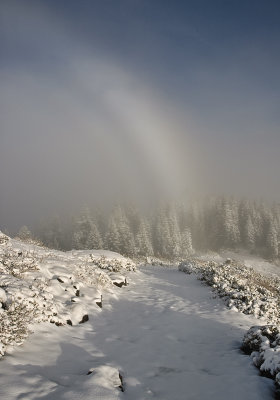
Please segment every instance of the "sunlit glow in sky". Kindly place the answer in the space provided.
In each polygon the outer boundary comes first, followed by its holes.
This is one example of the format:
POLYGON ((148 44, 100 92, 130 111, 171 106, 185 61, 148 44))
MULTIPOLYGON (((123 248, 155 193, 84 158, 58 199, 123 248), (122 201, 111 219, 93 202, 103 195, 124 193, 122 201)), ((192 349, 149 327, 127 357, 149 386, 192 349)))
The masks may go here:
POLYGON ((157 198, 173 198, 199 194, 235 194, 239 196, 262 197, 279 201, 280 189, 278 183, 280 160, 278 156, 280 141, 279 125, 280 119, 279 100, 280 88, 279 71, 280 29, 277 17, 280 7, 277 1, 238 1, 232 2, 212 1, 151 1, 146 0, 100 1, 20 1, 6 0, 0 4, 0 114, 1 127, 0 166, 1 191, 0 218, 6 228, 32 223, 42 215, 79 206, 86 203, 115 201, 129 198, 141 201, 157 198))

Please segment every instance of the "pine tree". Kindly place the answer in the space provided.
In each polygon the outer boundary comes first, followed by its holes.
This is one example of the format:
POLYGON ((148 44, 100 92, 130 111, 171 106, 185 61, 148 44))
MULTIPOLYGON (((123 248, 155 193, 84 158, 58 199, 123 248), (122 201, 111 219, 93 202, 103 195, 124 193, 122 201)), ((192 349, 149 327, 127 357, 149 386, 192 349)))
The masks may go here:
POLYGON ((127 219, 127 222, 130 228, 131 232, 134 236, 134 238, 139 230, 142 220, 139 209, 133 204, 131 203, 125 207, 125 215, 127 219))
POLYGON ((151 256, 154 254, 151 241, 150 238, 149 231, 147 223, 145 219, 142 219, 139 226, 135 241, 137 255, 144 256, 151 256))
POLYGON ((120 236, 119 231, 113 217, 112 216, 109 222, 109 225, 106 237, 106 245, 107 249, 112 250, 110 251, 120 252, 121 250, 120 236))
POLYGON ((274 222, 271 222, 269 227, 268 230, 266 241, 267 257, 270 258, 274 259, 278 257, 278 238, 277 231, 273 223, 274 222))
POLYGON ((222 240, 221 241, 222 247, 231 248, 235 248, 240 242, 240 234, 238 224, 238 211, 236 203, 233 199, 229 200, 223 198, 221 204, 221 220, 222 224, 221 229, 222 240))
POLYGON ((89 231, 88 237, 86 243, 86 247, 89 249, 102 249, 103 247, 103 242, 100 234, 97 227, 93 222, 91 225, 90 233, 89 231))
POLYGON ((166 209, 162 204, 158 209, 157 214, 156 212, 154 227, 153 231, 154 243, 154 249, 156 256, 160 257, 169 258, 170 256, 170 244, 171 240, 170 233, 170 229, 166 209))
POLYGON ((61 249, 62 247, 62 239, 63 235, 62 230, 60 219, 58 215, 55 215, 50 221, 45 224, 44 230, 42 236, 42 240, 45 245, 51 248, 57 249, 61 249))
POLYGON ((21 227, 17 235, 21 240, 25 241, 31 239, 32 235, 30 231, 27 226, 26 227, 25 225, 21 227))
MULTIPOLYGON (((119 252, 124 255, 131 256, 135 255, 136 251, 133 233, 132 233, 126 216, 123 208, 119 204, 114 207, 110 220, 111 229, 109 228, 110 233, 109 237, 113 235, 112 239, 116 241, 118 249, 118 253, 119 252)), ((110 244, 114 246, 113 242, 110 244)), ((109 242, 111 239, 109 238, 109 242)), ((108 238, 107 241, 108 244, 108 238)))
POLYGON ((253 223, 250 215, 248 215, 246 220, 245 223, 243 237, 243 242, 246 248, 250 250, 253 250, 255 247, 255 231, 253 223))
POLYGON ((126 220, 124 218, 119 227, 120 242, 121 248, 121 254, 128 256, 133 256, 136 254, 136 250, 134 238, 129 226, 126 220))
POLYGON ((102 248, 103 243, 99 232, 96 226, 93 222, 88 208, 85 208, 81 214, 75 222, 75 226, 73 234, 73 244, 74 248, 79 249, 94 249, 98 248, 98 249, 102 248))
POLYGON ((187 257, 191 255, 194 251, 192 245, 192 239, 190 230, 186 228, 182 234, 182 249, 181 256, 183 257, 187 257))
POLYGON ((168 258, 170 259, 174 259, 178 258, 181 254, 182 250, 181 243, 181 235, 179 227, 175 208, 173 207, 169 207, 168 212, 169 235, 168 252, 168 258))

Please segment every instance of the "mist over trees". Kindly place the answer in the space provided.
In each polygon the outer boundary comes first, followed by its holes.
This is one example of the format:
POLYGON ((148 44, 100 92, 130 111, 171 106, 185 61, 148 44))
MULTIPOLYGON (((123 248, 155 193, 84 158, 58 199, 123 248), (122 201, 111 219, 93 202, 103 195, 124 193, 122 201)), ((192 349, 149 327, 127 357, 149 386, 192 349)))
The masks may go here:
MULTIPOLYGON (((57 216, 47 221, 41 223, 40 227, 34 230, 34 235, 43 242, 46 246, 62 250, 79 249, 106 249, 117 252, 130 257, 140 257, 153 256, 165 259, 173 260, 185 258, 193 254, 194 250, 201 251, 242 248, 269 259, 274 259, 280 256, 280 204, 269 205, 261 202, 250 201, 245 199, 239 200, 232 197, 218 197, 186 204, 180 203, 173 204, 163 203, 154 208, 152 212, 146 213, 131 205, 118 205, 108 212, 99 208, 85 208, 77 215, 61 219, 57 216)), ((18 236, 24 239, 30 238, 31 234, 27 227, 22 227, 18 236)))

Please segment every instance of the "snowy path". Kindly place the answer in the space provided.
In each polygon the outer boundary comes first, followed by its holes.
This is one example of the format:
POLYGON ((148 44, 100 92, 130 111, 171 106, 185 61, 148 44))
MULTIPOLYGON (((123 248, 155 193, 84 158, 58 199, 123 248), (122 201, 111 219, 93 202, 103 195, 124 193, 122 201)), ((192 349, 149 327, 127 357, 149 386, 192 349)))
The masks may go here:
POLYGON ((240 341, 245 330, 256 321, 252 318, 227 310, 219 299, 213 299, 210 289, 201 285, 194 276, 185 275, 172 268, 148 267, 131 276, 133 282, 128 287, 120 289, 119 299, 110 299, 101 312, 93 315, 88 323, 74 327, 65 327, 49 330, 47 325, 42 325, 38 333, 30 338, 22 347, 0 361, 1 384, 0 389, 0 398, 5 400, 62 399, 72 400, 87 399, 95 400, 99 399, 108 400, 114 399, 143 400, 153 399, 164 400, 199 400, 203 399, 218 400, 222 399, 233 400, 264 400, 273 398, 273 382, 258 375, 257 369, 251 365, 250 358, 239 352, 240 341), (125 393, 98 388, 93 384, 92 375, 85 375, 90 368, 104 364, 116 367, 123 373, 125 382, 125 393))

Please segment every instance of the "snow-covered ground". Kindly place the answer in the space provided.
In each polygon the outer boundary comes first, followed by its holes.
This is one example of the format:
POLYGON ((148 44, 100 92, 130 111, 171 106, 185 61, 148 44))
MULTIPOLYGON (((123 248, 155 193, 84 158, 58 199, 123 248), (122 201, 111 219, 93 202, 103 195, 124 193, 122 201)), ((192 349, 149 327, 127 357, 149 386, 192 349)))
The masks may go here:
MULTIPOLYGON (((218 399, 273 399, 273 381, 260 376, 249 358, 239 350, 244 333, 259 322, 256 318, 227 309, 221 299, 214 297, 210 288, 201 284, 194 275, 183 274, 174 267, 164 267, 146 266, 135 272, 126 270, 111 272, 104 268, 105 274, 116 280, 116 274, 124 274, 130 285, 121 287, 101 285, 98 290, 103 292, 102 311, 90 297, 96 282, 88 272, 89 253, 63 253, 48 251, 49 255, 42 259, 39 268, 52 282, 54 277, 59 284, 69 290, 69 281, 59 282, 56 277, 72 279, 66 273, 65 268, 73 275, 75 265, 83 267, 80 276, 74 275, 79 284, 80 299, 89 317, 87 323, 59 326, 45 322, 31 326, 35 333, 29 336, 22 346, 8 348, 8 352, 0 361, 0 398, 7 400, 25 400, 46 399, 53 400, 102 399, 106 400, 117 399, 141 400, 156 399, 165 400, 218 399)), ((70 304, 65 297, 61 297, 64 312, 70 304)), ((53 296, 57 302, 62 291, 58 290, 53 296)), ((34 249, 42 253, 47 250, 34 249)))

